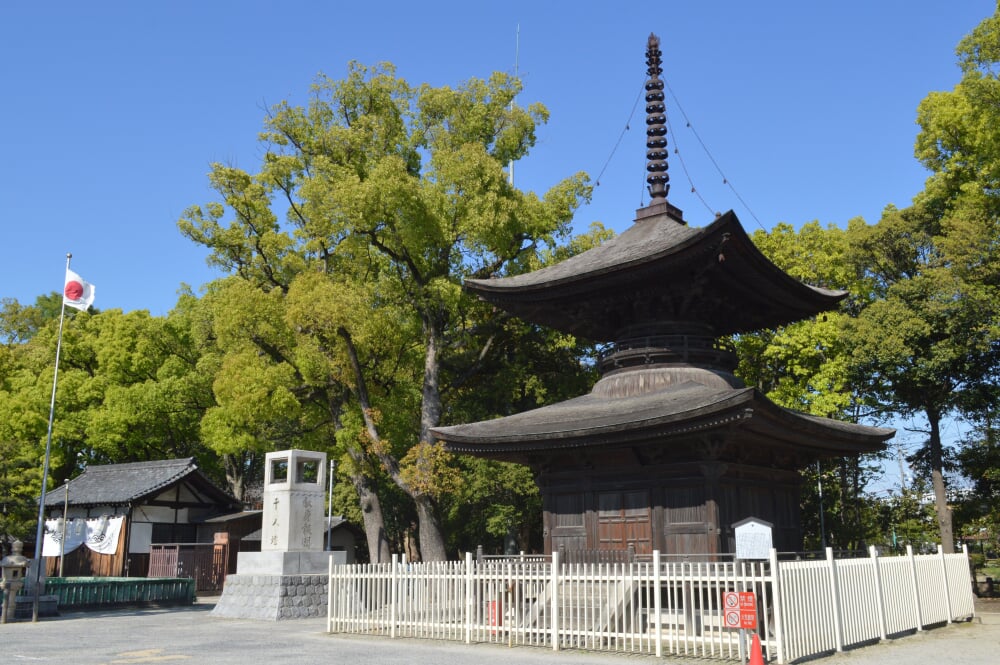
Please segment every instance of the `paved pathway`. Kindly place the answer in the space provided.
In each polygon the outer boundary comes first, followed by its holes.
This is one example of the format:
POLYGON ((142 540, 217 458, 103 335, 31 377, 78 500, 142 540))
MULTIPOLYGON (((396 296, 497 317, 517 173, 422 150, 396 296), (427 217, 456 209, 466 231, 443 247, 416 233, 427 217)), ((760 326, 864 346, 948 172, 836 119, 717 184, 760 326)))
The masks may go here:
MULTIPOLYGON (((323 619, 271 622, 217 618, 209 615, 213 604, 204 601, 192 607, 173 609, 125 610, 87 613, 69 613, 57 618, 0 625, 0 664, 55 663, 81 665, 118 665, 152 663, 204 663, 214 665, 252 665, 272 663, 374 665, 482 665, 494 663, 514 663, 526 665, 626 665, 630 663, 704 663, 708 661, 589 653, 518 647, 511 649, 495 646, 404 639, 395 640, 327 635, 323 619)), ((922 665, 994 665, 1000 661, 1000 601, 993 607, 986 607, 977 621, 944 627, 812 661, 818 665, 880 665, 884 663, 916 663, 922 665)))

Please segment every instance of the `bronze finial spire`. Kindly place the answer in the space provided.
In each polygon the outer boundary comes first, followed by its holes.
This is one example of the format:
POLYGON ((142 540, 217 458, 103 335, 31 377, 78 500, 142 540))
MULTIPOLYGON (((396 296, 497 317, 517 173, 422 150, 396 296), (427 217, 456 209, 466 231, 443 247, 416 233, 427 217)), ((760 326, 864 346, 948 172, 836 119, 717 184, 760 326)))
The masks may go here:
POLYGON ((664 82, 658 77, 662 72, 660 42, 658 37, 651 33, 648 39, 646 54, 647 72, 649 77, 645 85, 647 137, 647 182, 652 205, 659 199, 665 201, 669 190, 669 181, 667 157, 667 131, 664 100, 664 82))

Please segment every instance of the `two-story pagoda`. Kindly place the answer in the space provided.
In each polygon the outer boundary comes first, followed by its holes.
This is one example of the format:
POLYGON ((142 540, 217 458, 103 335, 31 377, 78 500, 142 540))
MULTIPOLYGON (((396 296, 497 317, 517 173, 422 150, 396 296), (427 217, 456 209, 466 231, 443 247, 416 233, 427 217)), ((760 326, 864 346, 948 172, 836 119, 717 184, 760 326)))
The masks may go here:
POLYGON ((726 337, 783 325, 835 308, 846 293, 801 284, 769 261, 754 245, 732 211, 702 228, 688 227, 679 210, 668 202, 666 121, 658 39, 651 34, 647 49, 647 165, 651 204, 637 211, 634 225, 613 240, 550 267, 514 277, 467 281, 464 288, 524 319, 607 345, 598 362, 602 375, 589 394, 557 404, 498 419, 434 429, 434 433, 451 451, 526 464, 534 470, 543 497, 545 550, 625 550, 702 554, 734 551, 732 524, 751 515, 773 523, 774 546, 783 551, 801 549, 800 470, 819 459, 879 450, 894 431, 812 416, 777 406, 756 389, 746 387, 733 373, 738 361, 726 337))

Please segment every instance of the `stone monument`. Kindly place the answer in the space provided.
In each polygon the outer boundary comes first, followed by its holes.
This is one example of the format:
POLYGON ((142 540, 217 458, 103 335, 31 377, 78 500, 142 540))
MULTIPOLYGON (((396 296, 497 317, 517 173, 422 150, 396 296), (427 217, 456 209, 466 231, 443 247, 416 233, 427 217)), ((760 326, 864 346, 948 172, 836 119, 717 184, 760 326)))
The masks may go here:
POLYGON ((324 507, 324 493, 327 466, 325 453, 291 449, 266 454, 260 552, 238 552, 237 574, 227 576, 222 595, 212 615, 234 618, 276 620, 324 616, 326 611, 329 566, 332 553, 323 551, 324 507))

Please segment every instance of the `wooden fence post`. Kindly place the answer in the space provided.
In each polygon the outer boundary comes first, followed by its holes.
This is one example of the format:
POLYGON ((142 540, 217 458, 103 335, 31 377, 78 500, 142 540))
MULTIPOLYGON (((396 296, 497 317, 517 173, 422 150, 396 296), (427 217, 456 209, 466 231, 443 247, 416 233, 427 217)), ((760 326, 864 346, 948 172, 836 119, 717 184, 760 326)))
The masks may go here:
POLYGON ((397 622, 398 614, 397 607, 399 596, 398 590, 399 574, 399 554, 393 554, 391 559, 390 602, 390 638, 395 638, 397 634, 397 622))
POLYGON ((835 631, 836 651, 841 653, 844 648, 843 619, 837 567, 832 548, 827 546, 826 551, 826 558, 829 571, 831 588, 831 608, 833 617, 835 631))
POLYGON ((473 556, 471 552, 467 552, 465 556, 465 599, 464 620, 465 624, 464 631, 466 644, 471 644, 471 639, 474 604, 474 596, 473 591, 474 587, 473 578, 473 556))
POLYGON ((880 634, 880 640, 887 640, 887 625, 885 603, 879 557, 875 546, 870 544, 869 549, 870 560, 872 564, 875 578, 875 589, 877 596, 878 615, 880 634))
POLYGON ((773 627, 776 645, 776 650, 777 662, 781 664, 785 663, 783 638, 784 634, 782 620, 782 604, 780 582, 780 572, 776 548, 771 548, 769 555, 770 569, 772 581, 771 592, 771 597, 773 604, 773 627))
POLYGON ((947 564, 942 544, 938 544, 938 553, 941 565, 941 569, 947 613, 947 624, 952 624, 952 611, 951 604, 949 583, 947 571, 947 564))
POLYGON ((661 562, 659 550, 653 550, 653 595, 655 626, 655 653, 657 658, 662 657, 662 624, 661 575, 661 562))
POLYGON ((912 545, 907 544, 907 556, 910 563, 910 568, 914 605, 916 609, 917 617, 917 622, 916 629, 919 633, 923 631, 923 621, 918 582, 917 578, 915 557, 914 557, 912 545))
POLYGON ((552 555, 550 576, 551 594, 551 633, 552 647, 554 651, 559 651, 559 613, 558 609, 559 605, 559 572, 559 551, 553 551, 552 555))

